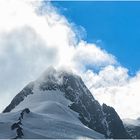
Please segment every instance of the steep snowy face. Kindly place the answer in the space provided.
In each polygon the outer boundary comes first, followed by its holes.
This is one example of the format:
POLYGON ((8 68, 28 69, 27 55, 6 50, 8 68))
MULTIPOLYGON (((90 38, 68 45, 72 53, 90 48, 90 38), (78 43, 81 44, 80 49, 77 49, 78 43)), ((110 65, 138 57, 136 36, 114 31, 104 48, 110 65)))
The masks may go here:
POLYGON ((27 107, 32 111, 38 113, 46 113, 53 114, 59 116, 58 118, 61 118, 60 115, 67 114, 66 120, 69 118, 73 117, 73 120, 77 119, 83 123, 83 124, 92 129, 103 134, 107 137, 112 138, 129 138, 129 137, 124 128, 123 124, 121 120, 115 111, 114 109, 113 111, 107 106, 101 106, 94 98, 90 92, 85 85, 80 77, 71 73, 64 71, 57 71, 53 68, 49 68, 44 74, 35 81, 26 86, 12 101, 10 104, 3 112, 17 111, 27 107), (118 132, 117 136, 116 133, 115 128, 122 130, 118 132), (114 116, 117 123, 114 123, 114 117, 113 119, 114 116), (109 117, 110 115, 111 113, 111 117, 109 117))
POLYGON ((34 83, 32 82, 28 84, 21 92, 16 95, 8 106, 4 109, 3 113, 8 112, 9 112, 13 109, 18 105, 19 105, 19 103, 23 101, 25 97, 29 96, 27 95, 33 94, 33 91, 34 83))

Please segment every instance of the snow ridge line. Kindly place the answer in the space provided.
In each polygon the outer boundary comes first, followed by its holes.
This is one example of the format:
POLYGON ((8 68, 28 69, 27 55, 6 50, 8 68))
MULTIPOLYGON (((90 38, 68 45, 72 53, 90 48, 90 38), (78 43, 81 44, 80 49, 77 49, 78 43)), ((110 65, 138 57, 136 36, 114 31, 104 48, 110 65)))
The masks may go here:
POLYGON ((22 125, 22 121, 25 113, 29 114, 30 112, 31 111, 27 108, 25 108, 25 110, 24 108, 20 114, 19 119, 18 117, 18 122, 15 122, 15 123, 11 125, 11 130, 15 130, 16 128, 16 137, 12 138, 13 139, 23 138, 21 137, 24 136, 23 131, 21 130, 23 130, 21 126, 22 125))

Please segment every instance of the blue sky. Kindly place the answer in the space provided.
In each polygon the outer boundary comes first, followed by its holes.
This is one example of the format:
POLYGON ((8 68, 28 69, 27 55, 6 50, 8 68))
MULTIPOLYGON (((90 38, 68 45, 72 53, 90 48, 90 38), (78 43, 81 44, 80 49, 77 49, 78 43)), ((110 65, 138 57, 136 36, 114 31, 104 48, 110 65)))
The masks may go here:
POLYGON ((139 59, 140 55, 140 17, 139 19, 140 11, 140 2, 108 2, 82 1, 72 2, 61 1, 57 2, 53 2, 53 4, 61 9, 60 12, 64 15, 69 19, 69 21, 73 22, 77 25, 82 26, 84 27, 87 33, 86 37, 84 39, 88 41, 89 42, 96 42, 97 40, 101 40, 101 42, 98 42, 101 48, 105 49, 106 50, 110 53, 114 55, 120 63, 120 64, 129 69, 129 73, 133 75, 134 74, 140 69, 140 63, 139 59))

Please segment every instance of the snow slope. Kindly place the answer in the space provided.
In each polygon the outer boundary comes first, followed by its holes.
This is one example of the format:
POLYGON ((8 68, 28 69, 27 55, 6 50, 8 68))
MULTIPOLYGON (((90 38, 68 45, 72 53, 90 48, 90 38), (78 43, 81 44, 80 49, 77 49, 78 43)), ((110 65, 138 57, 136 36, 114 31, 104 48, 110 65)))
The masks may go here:
POLYGON ((24 136, 21 138, 56 138, 62 139, 67 138, 71 138, 75 139, 82 138, 104 138, 104 136, 100 134, 95 131, 90 129, 82 124, 78 118, 78 114, 67 107, 70 103, 65 97, 64 99, 63 93, 59 91, 44 91, 48 93, 43 92, 30 95, 13 110, 9 113, 0 114, 0 138, 13 138, 16 136, 16 132, 12 130, 11 129, 11 125, 16 122, 17 122, 20 115, 21 110, 23 110, 25 106, 29 108, 30 108, 31 112, 29 114, 25 114, 23 117, 22 123, 21 128, 22 126, 24 136))

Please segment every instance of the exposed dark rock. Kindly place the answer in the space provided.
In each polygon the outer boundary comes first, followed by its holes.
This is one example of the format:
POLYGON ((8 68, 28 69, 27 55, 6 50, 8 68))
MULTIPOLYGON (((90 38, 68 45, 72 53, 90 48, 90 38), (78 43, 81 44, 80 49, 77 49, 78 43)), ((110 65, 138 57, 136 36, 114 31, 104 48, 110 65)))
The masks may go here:
POLYGON ((30 110, 27 108, 25 108, 25 110, 24 108, 20 114, 19 118, 17 119, 20 120, 16 123, 15 123, 11 126, 11 130, 17 129, 16 130, 16 137, 14 139, 22 138, 23 134, 21 124, 22 126, 22 120, 24 116, 24 113, 28 113, 26 114, 30 113, 30 110))
POLYGON ((27 108, 26 108, 21 112, 25 113, 24 112, 28 114, 30 113, 30 110, 27 108))
POLYGON ((128 133, 127 133, 125 129, 122 121, 117 113, 114 108, 110 107, 105 104, 104 103, 102 107, 105 114, 106 120, 108 123, 109 127, 111 131, 112 132, 110 137, 112 137, 116 139, 122 139, 131 138, 128 133))
POLYGON ((13 130, 20 127, 21 123, 22 122, 16 122, 18 123, 14 123, 11 127, 11 130, 13 130))
POLYGON ((23 119, 23 117, 24 113, 22 111, 20 114, 20 118, 23 119))
POLYGON ((23 134, 22 129, 20 126, 16 131, 18 137, 16 138, 22 138, 23 134))

